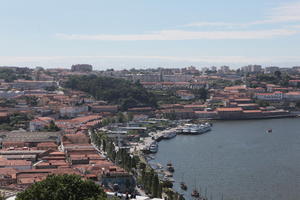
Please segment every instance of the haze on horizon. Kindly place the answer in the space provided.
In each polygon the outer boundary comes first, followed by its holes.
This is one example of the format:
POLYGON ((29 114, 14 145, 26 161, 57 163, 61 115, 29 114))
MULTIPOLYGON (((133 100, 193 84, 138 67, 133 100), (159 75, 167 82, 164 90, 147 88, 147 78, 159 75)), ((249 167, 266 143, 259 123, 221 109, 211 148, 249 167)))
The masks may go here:
POLYGON ((18 66, 69 67, 73 64, 80 63, 91 63, 99 70, 109 68, 119 69, 137 67, 184 67, 190 65, 207 67, 214 65, 229 65, 236 68, 247 64, 260 64, 264 66, 276 65, 282 67, 300 66, 300 0, 259 0, 247 1, 229 0, 225 2, 220 0, 208 1, 188 0, 190 1, 168 0, 161 1, 133 0, 129 1, 113 0, 109 1, 99 0, 82 1, 76 0, 59 1, 55 0, 46 2, 35 0, 21 1, 11 0, 1 2, 0 24, 1 28, 0 37, 0 66, 8 65, 18 66))

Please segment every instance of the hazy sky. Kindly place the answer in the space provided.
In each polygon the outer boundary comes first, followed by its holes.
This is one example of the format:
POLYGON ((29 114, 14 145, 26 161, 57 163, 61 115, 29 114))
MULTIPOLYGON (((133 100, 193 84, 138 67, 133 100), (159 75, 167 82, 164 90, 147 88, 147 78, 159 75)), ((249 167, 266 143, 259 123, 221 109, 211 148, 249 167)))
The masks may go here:
POLYGON ((249 64, 254 64, 288 66, 300 65, 300 1, 278 0, 123 0, 52 0, 48 1, 36 0, 0 0, 0 65, 10 65, 56 67, 68 67, 73 64, 80 63, 89 63, 100 69, 110 68, 153 67, 182 67, 193 65, 200 67, 215 65, 222 65, 241 66, 249 64))

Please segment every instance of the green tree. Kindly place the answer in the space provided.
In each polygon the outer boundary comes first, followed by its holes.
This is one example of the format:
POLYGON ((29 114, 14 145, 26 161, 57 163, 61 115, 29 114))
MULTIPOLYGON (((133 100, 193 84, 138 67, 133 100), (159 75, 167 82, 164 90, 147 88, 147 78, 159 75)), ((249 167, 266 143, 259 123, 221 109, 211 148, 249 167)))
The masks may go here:
POLYGON ((98 99, 107 101, 112 104, 117 104, 121 105, 121 110, 126 110, 129 108, 137 106, 147 106, 156 107, 157 105, 156 97, 153 93, 149 92, 139 83, 133 83, 129 81, 122 79, 103 77, 99 77, 95 75, 90 75, 88 76, 73 76, 68 79, 64 85, 65 87, 82 91, 86 92, 98 99))
POLYGON ((182 196, 184 195, 179 195, 178 200, 184 200, 186 199, 182 196))
POLYGON ((44 180, 40 182, 35 183, 28 188, 22 192, 17 194, 16 200, 85 200, 89 199, 100 200, 106 200, 106 195, 100 186, 96 185, 94 182, 81 179, 81 177, 76 175, 50 175, 44 180))
POLYGON ((130 112, 128 113, 127 114, 127 121, 132 121, 134 117, 134 114, 130 112))
POLYGON ((55 86, 48 86, 50 87, 46 87, 45 90, 50 91, 54 91, 58 88, 55 86))
POLYGON ((17 79, 16 73, 11 69, 5 68, 1 68, 0 71, 0 79, 4 79, 6 83, 7 82, 12 82, 17 79))
POLYGON ((146 168, 146 164, 142 162, 139 164, 139 168, 142 170, 145 170, 146 168))
POLYGON ((155 197, 160 197, 159 194, 159 186, 160 188, 158 176, 156 173, 152 179, 152 189, 151 187, 152 191, 152 195, 155 197))
POLYGON ((105 151, 106 149, 106 141, 104 139, 102 142, 102 150, 105 151))
POLYGON ((26 95, 25 100, 27 104, 28 105, 32 106, 36 106, 38 103, 38 98, 35 96, 27 96, 26 95))
POLYGON ((300 101, 297 101, 295 106, 298 108, 300 108, 300 101))
POLYGON ((274 74, 279 80, 281 77, 281 72, 279 71, 275 71, 274 74))
POLYGON ((270 103, 266 101, 262 100, 257 100, 256 103, 261 107, 265 107, 270 105, 270 103))
POLYGON ((52 120, 51 119, 49 126, 44 129, 47 131, 48 131, 52 132, 53 130, 53 132, 58 131, 61 129, 55 124, 56 123, 52 120))
POLYGON ((3 107, 15 107, 16 103, 17 104, 16 100, 12 99, 1 98, 0 101, 0 106, 3 107))
POLYGON ((166 113, 164 117, 171 120, 176 120, 177 117, 175 112, 176 111, 172 110, 168 113, 166 113))
POLYGON ((160 185, 159 183, 158 192, 158 197, 161 197, 162 195, 163 188, 161 183, 160 185))
POLYGON ((117 122, 120 123, 124 123, 126 120, 124 114, 121 112, 120 111, 117 115, 117 122))
POLYGON ((173 183, 167 180, 168 181, 164 181, 162 185, 163 187, 168 188, 172 188, 173 187, 173 183))
POLYGON ((193 92, 196 98, 199 99, 206 100, 208 96, 208 90, 204 88, 201 88, 193 90, 193 92))
POLYGON ((3 195, 0 191, 0 200, 5 200, 5 198, 4 193, 3 195))

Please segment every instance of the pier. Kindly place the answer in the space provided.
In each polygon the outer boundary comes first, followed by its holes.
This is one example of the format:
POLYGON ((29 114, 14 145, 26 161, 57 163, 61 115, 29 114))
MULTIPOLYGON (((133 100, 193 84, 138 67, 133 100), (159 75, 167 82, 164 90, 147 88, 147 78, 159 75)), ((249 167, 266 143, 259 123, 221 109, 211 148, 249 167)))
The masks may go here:
POLYGON ((177 127, 168 129, 161 131, 154 132, 150 132, 148 137, 142 138, 142 141, 138 143, 132 143, 131 142, 132 146, 130 150, 131 152, 138 151, 143 151, 148 149, 153 142, 158 141, 158 142, 163 139, 165 135, 171 132, 175 132, 178 129, 182 127, 180 126, 177 127))

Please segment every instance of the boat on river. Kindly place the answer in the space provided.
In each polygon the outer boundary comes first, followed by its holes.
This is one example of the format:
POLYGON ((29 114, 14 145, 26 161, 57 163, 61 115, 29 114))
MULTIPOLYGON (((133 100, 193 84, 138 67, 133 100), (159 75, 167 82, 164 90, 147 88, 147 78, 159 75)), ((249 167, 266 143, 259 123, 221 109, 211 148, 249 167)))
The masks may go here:
POLYGON ((266 131, 268 133, 272 133, 272 129, 271 128, 266 131))
POLYGON ((163 139, 171 139, 177 136, 177 134, 174 130, 174 132, 170 132, 166 133, 163 137, 163 139))
POLYGON ((157 142, 153 142, 153 144, 152 142, 149 148, 150 153, 157 153, 158 149, 158 143, 157 142))
POLYGON ((191 194, 192 197, 199 198, 200 196, 200 192, 199 194, 198 190, 194 189, 191 194))
POLYGON ((182 178, 180 184, 180 188, 185 191, 187 190, 187 186, 185 182, 184 181, 184 174, 182 174, 182 178))
POLYGON ((211 130, 211 125, 210 123, 207 123, 203 124, 186 124, 182 129, 182 134, 192 135, 196 135, 205 133, 211 130))
POLYGON ((169 172, 173 173, 175 170, 171 162, 170 161, 167 165, 167 167, 166 167, 169 172))
POLYGON ((180 182, 180 188, 183 190, 187 190, 187 184, 186 186, 185 182, 181 181, 183 182, 180 182))

